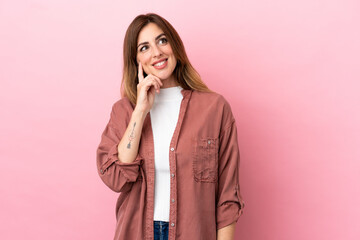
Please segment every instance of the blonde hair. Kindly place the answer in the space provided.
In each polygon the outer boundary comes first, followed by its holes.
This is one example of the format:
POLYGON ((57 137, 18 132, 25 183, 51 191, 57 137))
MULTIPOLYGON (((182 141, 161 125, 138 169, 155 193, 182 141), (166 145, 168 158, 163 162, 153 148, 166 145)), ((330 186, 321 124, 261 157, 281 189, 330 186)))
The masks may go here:
POLYGON ((138 67, 136 59, 137 53, 137 42, 138 36, 142 28, 151 22, 154 23, 163 30, 172 48, 174 55, 177 60, 176 66, 173 73, 180 86, 184 89, 191 89, 206 92, 212 92, 201 79, 201 77, 191 64, 186 54, 183 43, 179 35, 170 23, 165 19, 154 13, 140 14, 132 21, 128 28, 124 39, 123 52, 123 76, 121 84, 121 96, 126 97, 136 106, 138 75, 138 67))

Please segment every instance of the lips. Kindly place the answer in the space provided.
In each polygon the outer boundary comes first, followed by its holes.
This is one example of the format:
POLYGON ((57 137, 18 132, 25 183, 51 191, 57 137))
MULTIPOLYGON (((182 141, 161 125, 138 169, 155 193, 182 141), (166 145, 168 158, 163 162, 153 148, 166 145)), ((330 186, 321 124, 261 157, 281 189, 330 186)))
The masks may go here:
POLYGON ((161 70, 167 67, 168 60, 166 59, 164 59, 164 60, 154 64, 153 67, 158 70, 161 70))
POLYGON ((163 58, 165 59, 162 59, 151 64, 154 66, 156 64, 165 60, 167 60, 167 58, 163 58))

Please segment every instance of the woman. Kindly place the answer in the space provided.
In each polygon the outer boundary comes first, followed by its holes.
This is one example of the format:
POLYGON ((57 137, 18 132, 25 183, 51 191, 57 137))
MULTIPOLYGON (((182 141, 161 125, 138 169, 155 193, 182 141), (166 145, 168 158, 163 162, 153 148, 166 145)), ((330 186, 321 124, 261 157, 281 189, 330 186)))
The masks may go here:
POLYGON ((116 206, 117 225, 114 239, 119 240, 168 239, 175 240, 198 240, 233 239, 236 222, 242 213, 244 203, 240 195, 238 170, 239 166, 239 154, 236 125, 230 106, 223 96, 209 90, 188 60, 183 44, 178 34, 168 21, 156 14, 138 15, 128 27, 124 41, 124 64, 122 84, 122 98, 113 104, 110 119, 103 133, 97 151, 97 169, 102 181, 112 190, 120 193, 116 206))

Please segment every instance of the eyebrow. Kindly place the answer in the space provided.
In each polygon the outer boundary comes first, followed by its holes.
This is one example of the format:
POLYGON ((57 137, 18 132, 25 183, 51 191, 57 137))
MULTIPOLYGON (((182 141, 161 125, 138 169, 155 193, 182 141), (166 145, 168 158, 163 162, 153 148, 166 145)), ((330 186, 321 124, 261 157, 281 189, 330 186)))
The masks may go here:
MULTIPOLYGON (((166 34, 164 33, 162 33, 156 37, 155 40, 157 40, 164 35, 166 34)), ((150 43, 148 42, 143 42, 139 44, 138 44, 137 48, 141 45, 150 43)))

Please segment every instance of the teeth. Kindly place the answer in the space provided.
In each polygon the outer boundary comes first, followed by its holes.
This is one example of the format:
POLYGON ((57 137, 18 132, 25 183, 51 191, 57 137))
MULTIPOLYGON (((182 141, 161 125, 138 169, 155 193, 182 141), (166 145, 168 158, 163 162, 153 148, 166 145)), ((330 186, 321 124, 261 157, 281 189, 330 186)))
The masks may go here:
POLYGON ((165 60, 163 61, 158 63, 153 66, 161 66, 167 61, 165 60))

